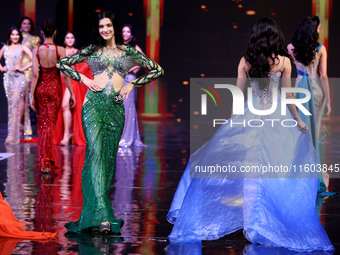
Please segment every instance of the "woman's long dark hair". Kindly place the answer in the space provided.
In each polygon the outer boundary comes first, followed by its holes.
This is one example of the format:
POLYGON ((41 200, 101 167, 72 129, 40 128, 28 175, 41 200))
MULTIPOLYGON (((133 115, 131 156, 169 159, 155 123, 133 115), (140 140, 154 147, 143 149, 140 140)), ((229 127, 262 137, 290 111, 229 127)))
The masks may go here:
MULTIPOLYGON (((283 34, 277 24, 276 21, 270 18, 261 18, 253 27, 248 46, 246 50, 245 57, 246 60, 251 66, 248 73, 251 78, 268 78, 268 76, 271 66, 268 59, 272 59, 274 65, 276 59, 278 59, 278 55, 287 56, 289 55, 285 46, 285 42, 283 34)), ((261 90, 265 88, 267 84, 260 83, 261 90)))
POLYGON ((18 32, 20 37, 19 39, 19 43, 20 45, 23 39, 22 33, 21 32, 19 28, 14 26, 10 28, 7 38, 7 45, 11 45, 12 43, 10 39, 10 37, 13 31, 17 31, 18 32))
POLYGON ((22 22, 27 19, 28 21, 29 19, 31 27, 29 33, 29 34, 34 35, 35 31, 35 28, 33 20, 27 16, 23 17, 22 17, 19 22, 18 21, 17 27, 21 29, 22 22))
POLYGON ((122 31, 124 27, 128 27, 129 28, 131 32, 131 36, 129 41, 128 44, 129 45, 133 47, 135 47, 137 43, 137 41, 133 33, 133 30, 131 25, 129 24, 124 24, 122 27, 122 31))
POLYGON ((99 22, 101 19, 108 18, 110 19, 113 25, 114 30, 115 42, 117 46, 117 47, 121 49, 121 45, 123 45, 123 40, 119 23, 115 15, 110 11, 104 11, 100 13, 99 13, 97 17, 93 40, 92 39, 92 44, 89 48, 89 50, 85 51, 84 50, 80 51, 80 55, 84 56, 88 56, 98 49, 106 46, 106 42, 99 33, 99 22))
POLYGON ((318 42, 319 36, 317 29, 320 23, 320 20, 318 16, 306 16, 300 23, 293 35, 292 42, 294 48, 293 52, 296 60, 307 66, 312 62, 315 57, 315 51, 319 44, 318 42))

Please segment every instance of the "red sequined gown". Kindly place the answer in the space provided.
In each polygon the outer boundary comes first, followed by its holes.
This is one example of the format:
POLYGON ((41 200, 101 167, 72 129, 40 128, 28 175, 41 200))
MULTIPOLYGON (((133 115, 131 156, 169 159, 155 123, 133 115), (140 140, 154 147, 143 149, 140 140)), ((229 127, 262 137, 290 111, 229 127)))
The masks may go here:
MULTIPOLYGON (((40 64, 39 77, 37 87, 35 93, 35 99, 37 114, 37 125, 39 142, 38 140, 39 165, 40 169, 46 169, 48 168, 53 169, 55 166, 55 153, 53 141, 55 127, 59 110, 62 102, 62 87, 60 77, 60 71, 55 66, 47 68, 40 64)), ((56 50, 57 60, 59 60, 58 48, 55 44, 56 50)), ((39 54, 39 47, 37 51, 37 56, 40 63, 39 54)), ((46 47, 53 46, 45 44, 46 47)))

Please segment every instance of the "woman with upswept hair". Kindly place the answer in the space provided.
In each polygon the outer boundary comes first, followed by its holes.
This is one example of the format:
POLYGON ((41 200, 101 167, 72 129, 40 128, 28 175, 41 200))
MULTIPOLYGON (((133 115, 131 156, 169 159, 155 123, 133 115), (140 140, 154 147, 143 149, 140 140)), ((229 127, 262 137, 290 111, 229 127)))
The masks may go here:
MULTIPOLYGON (((283 247, 297 251, 312 251, 316 250, 333 251, 334 249, 318 218, 315 208, 315 201, 317 190, 317 174, 301 173, 296 174, 288 171, 250 173, 245 171, 246 167, 273 166, 273 167, 317 163, 316 153, 309 135, 307 126, 301 119, 294 104, 289 104, 286 108, 287 115, 281 115, 280 106, 271 114, 258 116, 249 110, 250 103, 246 100, 243 115, 235 115, 217 130, 211 139, 193 154, 176 190, 167 218, 174 226, 169 237, 171 243, 190 243, 202 240, 215 240, 241 229, 246 239, 255 244, 277 247, 283 247), (297 126, 290 127, 264 124, 260 127, 238 125, 232 126, 230 122, 241 123, 254 119, 274 119, 280 121, 295 119, 297 126), (204 170, 213 165, 217 171, 213 173, 204 170), (214 166, 226 167, 224 172, 214 166), (197 166, 204 171, 197 171, 197 166)), ((238 77, 236 86, 244 92, 249 77, 252 94, 252 103, 254 108, 264 110, 271 108, 273 101, 273 93, 277 93, 277 104, 281 103, 280 87, 290 89, 291 63, 286 51, 284 39, 276 22, 270 18, 262 18, 254 25, 245 55, 240 61, 238 67, 238 77), (261 78, 268 79, 262 82, 261 78)), ((293 93, 286 93, 286 98, 294 99, 293 93)))
MULTIPOLYGON (((61 58, 65 57, 65 49, 52 43, 56 33, 55 22, 47 18, 42 25, 41 33, 44 40, 44 44, 38 47, 33 50, 33 75, 31 87, 31 91, 29 95, 31 108, 37 112, 37 128, 39 141, 38 142, 39 166, 41 172, 47 174, 52 172, 56 167, 56 158, 53 140, 58 113, 62 102, 62 89, 60 73, 56 66, 57 61, 61 58)), ((70 92, 69 102, 71 109, 75 104, 75 98, 72 86, 69 79, 67 77, 63 77, 66 85, 70 92)))
MULTIPOLYGON (((329 117, 331 110, 330 93, 327 72, 327 52, 325 47, 318 42, 320 29, 320 20, 318 16, 307 16, 301 21, 292 38, 292 43, 288 45, 288 51, 294 61, 298 75, 295 86, 309 90, 311 94, 311 100, 303 105, 311 114, 309 117, 299 112, 301 117, 308 126, 320 163, 319 144, 319 139, 322 116, 325 108, 325 116, 329 117)), ((324 192, 326 188, 321 176, 320 175, 319 192, 324 192)), ((295 96, 299 97, 300 93, 295 96)))

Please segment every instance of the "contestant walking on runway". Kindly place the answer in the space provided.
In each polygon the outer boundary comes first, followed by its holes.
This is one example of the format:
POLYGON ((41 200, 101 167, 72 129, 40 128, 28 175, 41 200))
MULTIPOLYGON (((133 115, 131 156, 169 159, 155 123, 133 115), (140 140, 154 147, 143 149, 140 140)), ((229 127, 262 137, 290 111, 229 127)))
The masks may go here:
POLYGON ((99 227, 102 232, 111 231, 118 234, 123 224, 123 220, 115 218, 109 198, 110 189, 115 170, 115 164, 118 146, 124 125, 124 107, 122 100, 128 97, 134 87, 143 86, 162 75, 163 71, 159 65, 145 56, 134 48, 123 44, 120 28, 114 14, 110 12, 103 12, 98 15, 95 43, 89 46, 80 52, 58 61, 58 68, 69 77, 86 85, 90 88, 85 97, 82 112, 83 125, 86 141, 86 157, 82 175, 83 205, 82 211, 79 221, 66 224, 69 232, 79 232, 86 229, 99 227), (135 65, 139 65, 149 70, 150 72, 122 87, 123 81, 128 72, 135 65), (73 69, 72 65, 85 61, 91 67, 94 76, 92 80, 73 69))
MULTIPOLYGON (((46 19, 42 26, 42 36, 44 39, 44 44, 34 49, 33 54, 33 76, 30 97, 30 101, 32 109, 37 111, 37 120, 38 136, 39 140, 38 144, 39 164, 40 171, 43 173, 48 173, 56 167, 55 162, 56 163, 53 139, 55 127, 59 110, 62 102, 62 89, 59 70, 56 68, 56 64, 59 59, 65 56, 65 48, 53 44, 53 38, 56 34, 55 25, 52 20, 46 19)), ((74 93, 69 79, 66 76, 64 80, 70 92, 70 104, 72 108, 75 103, 74 93)))
POLYGON ((24 72, 29 69, 32 65, 32 52, 25 46, 21 44, 22 40, 22 35, 19 29, 15 27, 12 27, 8 35, 8 45, 5 45, 0 51, 0 60, 4 55, 5 59, 5 66, 0 65, 0 71, 4 72, 4 86, 8 104, 8 134, 5 143, 12 144, 16 144, 20 143, 20 102, 24 95, 26 85, 24 72), (23 58, 26 54, 30 61, 23 66, 22 65, 23 58))
MULTIPOLYGON (((321 121, 324 109, 326 108, 325 116, 329 117, 331 109, 330 95, 327 72, 327 52, 325 47, 318 42, 320 29, 320 20, 318 16, 306 16, 300 23, 292 38, 292 43, 288 45, 288 51, 293 59, 296 66, 298 75, 295 86, 301 88, 308 89, 311 93, 312 97, 310 101, 304 105, 311 114, 310 116, 302 115, 304 120, 308 126, 313 143, 316 149, 320 164, 319 144, 321 121)), ((326 187, 321 175, 320 174, 319 189, 318 187, 319 192, 324 192, 326 187)), ((297 93, 297 97, 301 96, 297 93)))
MULTIPOLYGON (((301 251, 308 251, 319 250, 330 251, 334 249, 316 214, 315 203, 317 191, 317 180, 316 176, 303 175, 298 178, 293 173, 280 173, 276 176, 261 173, 258 178, 239 178, 252 176, 223 173, 215 176, 202 176, 193 170, 190 177, 190 164, 194 170, 196 166, 224 166, 233 165, 240 173, 244 166, 268 166, 316 164, 317 159, 314 147, 307 131, 307 126, 298 115, 295 105, 288 105, 287 116, 282 116, 280 107, 266 118, 282 120, 287 119, 295 119, 298 126, 289 128, 279 125, 265 125, 259 128, 240 125, 230 126, 230 121, 218 129, 212 138, 193 154, 177 188, 167 218, 174 226, 169 236, 170 242, 190 242, 200 240, 214 240, 243 228, 244 236, 251 242, 271 246, 281 247, 301 251)), ((278 89, 280 85, 280 77, 282 77, 282 87, 290 88, 291 65, 285 45, 283 36, 276 22, 269 18, 262 18, 254 26, 245 55, 240 61, 238 68, 238 77, 237 86, 244 91, 247 77, 251 78, 250 84, 253 92, 252 102, 255 109, 267 109, 271 107, 273 91, 278 89), (262 82, 255 78, 269 78, 269 82, 262 82)), ((258 117, 250 111, 246 102, 244 115, 235 115, 230 119, 237 124, 258 117)), ((289 93, 286 97, 292 99, 293 95, 289 93)), ((281 100, 278 96, 278 106, 281 100)))

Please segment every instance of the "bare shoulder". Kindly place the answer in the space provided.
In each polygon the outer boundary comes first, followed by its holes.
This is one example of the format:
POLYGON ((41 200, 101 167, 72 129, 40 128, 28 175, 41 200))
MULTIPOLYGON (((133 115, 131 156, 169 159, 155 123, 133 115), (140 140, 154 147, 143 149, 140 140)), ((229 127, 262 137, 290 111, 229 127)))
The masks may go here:
POLYGON ((36 54, 39 47, 40 46, 33 48, 32 53, 32 54, 36 54))
POLYGON ((7 46, 5 45, 1 48, 0 52, 3 52, 5 50, 7 46))
POLYGON ((320 51, 319 50, 320 55, 325 55, 323 54, 327 55, 327 51, 325 46, 323 45, 322 44, 320 51))
POLYGON ((144 54, 141 48, 137 45, 135 45, 136 50, 144 54))
POLYGON ((289 45, 288 43, 287 49, 289 54, 292 55, 293 55, 294 49, 294 47, 292 43, 290 43, 289 45))
POLYGON ((294 49, 294 47, 292 43, 291 43, 287 45, 287 49, 290 51, 294 49))
POLYGON ((64 52, 65 54, 65 48, 61 46, 57 46, 58 48, 59 53, 60 52, 64 52))
POLYGON ((30 51, 32 51, 25 45, 23 45, 23 49, 25 52, 30 51))
POLYGON ((282 59, 283 65, 283 67, 285 67, 289 65, 290 67, 291 65, 291 61, 289 57, 287 56, 280 56, 280 59, 282 59))
POLYGON ((247 63, 247 62, 245 58, 246 57, 242 57, 240 60, 238 68, 241 68, 245 70, 248 70, 248 66, 251 64, 247 63))
POLYGON ((238 78, 245 78, 247 77, 247 73, 249 70, 249 65, 244 57, 243 56, 240 60, 238 67, 238 78))

